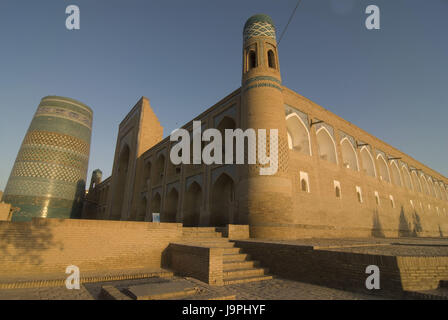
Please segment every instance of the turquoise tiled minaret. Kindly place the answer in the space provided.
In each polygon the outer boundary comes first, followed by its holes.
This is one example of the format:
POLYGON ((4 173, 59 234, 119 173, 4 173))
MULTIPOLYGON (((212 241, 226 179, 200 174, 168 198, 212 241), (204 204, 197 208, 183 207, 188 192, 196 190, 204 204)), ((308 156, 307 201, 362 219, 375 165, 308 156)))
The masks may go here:
POLYGON ((90 148, 92 119, 93 115, 92 110, 83 103, 69 98, 54 96, 47 96, 42 99, 36 112, 21 146, 4 192, 3 201, 21 209, 13 215, 13 221, 27 221, 33 217, 52 218, 75 218, 80 217, 82 206, 82 199, 85 193, 85 184, 87 173, 90 148))

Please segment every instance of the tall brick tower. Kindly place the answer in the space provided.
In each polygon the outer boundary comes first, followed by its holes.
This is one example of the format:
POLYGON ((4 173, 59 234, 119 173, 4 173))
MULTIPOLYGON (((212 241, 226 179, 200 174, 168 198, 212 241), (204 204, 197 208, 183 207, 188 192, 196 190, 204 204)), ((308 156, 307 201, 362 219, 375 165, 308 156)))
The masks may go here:
POLYGON ((27 221, 33 217, 52 218, 75 218, 80 217, 82 202, 85 192, 85 184, 88 166, 90 147, 92 119, 93 115, 92 110, 87 106, 73 99, 55 96, 47 96, 42 99, 36 112, 21 146, 7 184, 3 198, 4 201, 21 209, 13 215, 13 221, 27 221))
POLYGON ((245 190, 239 200, 239 208, 243 216, 247 216, 252 237, 268 238, 277 227, 291 222, 292 204, 291 180, 287 175, 289 157, 287 139, 287 133, 276 37, 274 23, 269 16, 262 14, 257 14, 248 19, 244 27, 243 40, 242 99, 242 125, 245 129, 252 128, 256 130, 266 128, 268 137, 266 148, 268 151, 271 142, 269 138, 269 129, 278 129, 278 172, 273 175, 260 175, 260 164, 246 166, 240 184, 240 190, 245 190))

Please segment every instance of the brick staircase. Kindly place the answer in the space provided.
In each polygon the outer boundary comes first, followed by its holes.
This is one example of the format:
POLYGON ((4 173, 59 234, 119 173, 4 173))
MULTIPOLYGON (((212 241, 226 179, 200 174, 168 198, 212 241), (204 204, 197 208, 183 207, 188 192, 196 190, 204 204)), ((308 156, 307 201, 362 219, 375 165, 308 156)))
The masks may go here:
POLYGON ((197 245, 197 246, 213 248, 223 248, 223 279, 224 285, 266 280, 272 279, 272 276, 266 274, 269 270, 259 267, 259 262, 251 260, 250 255, 243 253, 241 248, 235 247, 235 243, 226 238, 223 237, 221 232, 217 232, 214 228, 201 227, 197 228, 188 228, 184 227, 183 232, 183 243, 192 246, 197 245))

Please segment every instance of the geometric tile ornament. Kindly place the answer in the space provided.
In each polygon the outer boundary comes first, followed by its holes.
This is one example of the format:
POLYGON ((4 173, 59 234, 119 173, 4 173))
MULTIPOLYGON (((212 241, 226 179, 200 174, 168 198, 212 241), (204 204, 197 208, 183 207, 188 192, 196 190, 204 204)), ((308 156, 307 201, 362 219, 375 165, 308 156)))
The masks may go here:
POLYGON ((80 217, 81 199, 84 194, 88 165, 93 114, 92 110, 81 102, 68 98, 53 96, 47 96, 42 99, 35 114, 19 151, 3 195, 3 201, 21 209, 13 215, 12 221, 28 221, 33 217, 56 218, 75 218, 80 217))
POLYGON ((244 42, 251 38, 256 36, 257 37, 267 37, 271 38, 275 40, 276 38, 275 29, 274 24, 272 20, 269 16, 262 14, 258 14, 251 17, 246 23, 244 27, 243 36, 244 42))

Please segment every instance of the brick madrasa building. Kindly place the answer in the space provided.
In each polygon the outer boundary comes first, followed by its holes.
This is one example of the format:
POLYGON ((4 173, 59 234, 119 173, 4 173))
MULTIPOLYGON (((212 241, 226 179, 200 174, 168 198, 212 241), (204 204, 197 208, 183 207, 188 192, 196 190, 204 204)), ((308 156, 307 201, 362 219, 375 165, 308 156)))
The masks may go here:
MULTIPOLYGON (((226 165, 184 164, 175 166, 170 160, 170 150, 175 142, 171 142, 169 137, 163 139, 163 129, 146 98, 142 98, 132 109, 119 126, 112 175, 102 182, 100 170, 94 171, 83 214, 85 219, 151 221, 153 213, 160 213, 160 222, 179 222, 185 226, 214 227, 249 224, 250 236, 256 238, 290 239, 308 237, 377 237, 419 236, 438 237, 448 234, 448 179, 442 175, 288 88, 282 85, 278 51, 274 24, 267 15, 255 15, 248 20, 244 27, 242 86, 193 119, 202 122, 202 128, 233 129, 278 129, 278 172, 274 175, 260 176, 259 171, 260 164, 226 165)), ((193 120, 182 128, 192 131, 193 120)))

